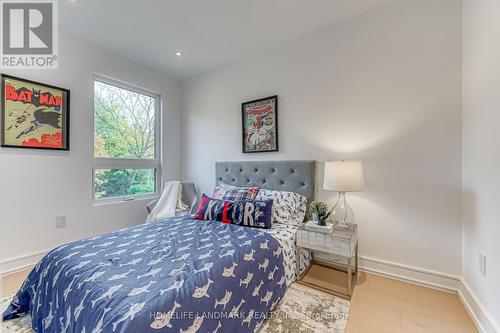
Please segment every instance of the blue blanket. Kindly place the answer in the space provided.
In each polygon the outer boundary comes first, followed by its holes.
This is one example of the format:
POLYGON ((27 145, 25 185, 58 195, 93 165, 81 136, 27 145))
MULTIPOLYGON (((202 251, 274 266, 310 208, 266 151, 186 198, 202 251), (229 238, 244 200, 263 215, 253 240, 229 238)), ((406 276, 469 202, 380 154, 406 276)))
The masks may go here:
POLYGON ((35 267, 3 315, 5 321, 31 312, 33 329, 38 332, 154 332, 158 330, 178 332, 254 332, 284 294, 286 288, 282 250, 278 242, 270 235, 262 230, 210 221, 199 221, 184 217, 138 226, 100 236, 63 245, 49 252, 35 267))

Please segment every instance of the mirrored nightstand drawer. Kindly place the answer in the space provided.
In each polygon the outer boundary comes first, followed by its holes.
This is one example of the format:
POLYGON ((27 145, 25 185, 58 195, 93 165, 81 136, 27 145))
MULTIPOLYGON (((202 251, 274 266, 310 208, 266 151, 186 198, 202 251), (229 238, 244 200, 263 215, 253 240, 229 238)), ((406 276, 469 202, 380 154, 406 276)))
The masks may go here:
POLYGON ((323 233, 307 230, 303 228, 297 229, 297 244, 298 246, 324 252, 333 253, 337 255, 349 257, 353 255, 354 248, 357 242, 357 233, 355 229, 349 234, 344 231, 340 234, 337 234, 335 230, 331 233, 323 233))

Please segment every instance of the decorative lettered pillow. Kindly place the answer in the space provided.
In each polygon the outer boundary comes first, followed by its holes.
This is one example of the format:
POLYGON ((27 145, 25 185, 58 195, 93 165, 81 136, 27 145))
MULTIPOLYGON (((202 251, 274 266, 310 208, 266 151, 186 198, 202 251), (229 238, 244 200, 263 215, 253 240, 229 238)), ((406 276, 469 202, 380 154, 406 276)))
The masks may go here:
POLYGON ((272 227, 272 212, 273 200, 258 201, 250 201, 244 200, 234 201, 214 199, 209 197, 204 194, 195 217, 199 220, 214 220, 224 222, 222 223, 234 224, 242 226, 264 228, 268 229, 272 227))

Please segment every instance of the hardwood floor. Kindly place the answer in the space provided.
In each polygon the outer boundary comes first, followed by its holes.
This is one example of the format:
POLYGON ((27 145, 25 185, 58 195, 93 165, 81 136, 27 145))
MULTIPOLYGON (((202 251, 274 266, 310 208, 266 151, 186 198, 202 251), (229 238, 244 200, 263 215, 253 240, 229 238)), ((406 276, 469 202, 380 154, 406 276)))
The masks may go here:
POLYGON ((454 333, 478 332, 460 300, 456 294, 452 294, 370 274, 360 273, 356 285, 351 304, 348 333, 390 333, 394 332, 413 333, 425 332, 454 333))
MULTIPOLYGON (((431 333, 471 333, 478 332, 459 299, 457 295, 426 288, 366 273, 360 273, 357 282, 351 304, 350 318, 347 333, 354 333, 418 333, 422 332, 431 333)), ((2 277, 2 295, 10 295, 16 292, 29 272, 29 270, 2 277)))
POLYGON ((1 277, 0 278, 0 298, 6 297, 15 294, 20 287, 31 270, 31 269, 22 271, 1 277))

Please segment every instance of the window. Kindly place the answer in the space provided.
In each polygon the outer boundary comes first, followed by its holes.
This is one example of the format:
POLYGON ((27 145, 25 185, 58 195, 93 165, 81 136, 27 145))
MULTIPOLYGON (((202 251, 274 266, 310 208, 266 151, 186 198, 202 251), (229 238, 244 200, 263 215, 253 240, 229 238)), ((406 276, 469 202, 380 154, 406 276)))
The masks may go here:
POLYGON ((94 200, 133 199, 139 196, 150 196, 158 193, 161 166, 160 159, 160 128, 159 124, 160 96, 138 88, 99 77, 94 80, 94 151, 93 190, 94 200))

